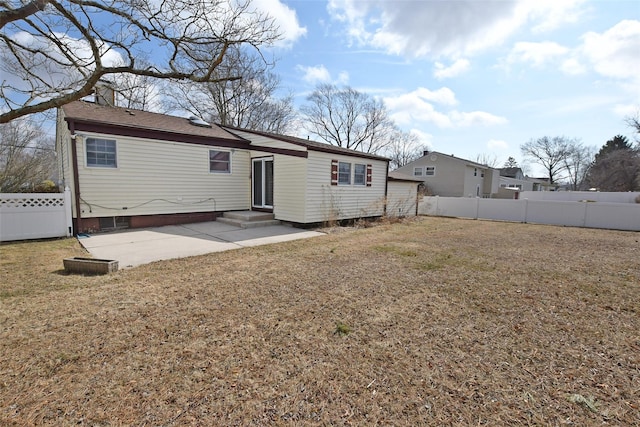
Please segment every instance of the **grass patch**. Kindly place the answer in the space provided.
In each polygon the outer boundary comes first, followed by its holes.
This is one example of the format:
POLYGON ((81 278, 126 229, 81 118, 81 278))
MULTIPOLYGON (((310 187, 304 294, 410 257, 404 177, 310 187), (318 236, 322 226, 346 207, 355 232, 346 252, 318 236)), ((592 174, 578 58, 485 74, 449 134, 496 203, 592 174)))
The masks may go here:
POLYGON ((334 334, 341 336, 345 336, 351 333, 352 329, 346 324, 341 322, 336 322, 335 331, 334 329, 334 334))
POLYGON ((337 231, 322 237, 151 264, 105 276, 86 277, 60 274, 63 258, 84 255, 74 239, 0 245, 0 355, 0 425, 283 425, 640 425, 640 412, 637 401, 640 359, 639 233, 426 217, 416 221, 337 231), (578 390, 585 401, 570 398, 578 390))

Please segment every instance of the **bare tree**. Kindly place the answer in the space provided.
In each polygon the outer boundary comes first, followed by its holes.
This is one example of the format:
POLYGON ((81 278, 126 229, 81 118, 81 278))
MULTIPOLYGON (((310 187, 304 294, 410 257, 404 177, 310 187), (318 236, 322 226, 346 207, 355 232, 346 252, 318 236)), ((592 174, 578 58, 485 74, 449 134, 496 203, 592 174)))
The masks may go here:
POLYGON ((587 189, 587 177, 594 160, 594 151, 593 147, 584 146, 577 141, 571 148, 567 157, 563 160, 564 168, 567 173, 567 179, 573 191, 587 189))
POLYGON ((249 0, 229 2, 220 0, 196 0, 189 2, 179 0, 147 1, 113 0, 69 0, 65 2, 50 0, 0 0, 0 66, 7 76, 0 83, 0 95, 4 105, 0 105, 0 124, 22 116, 60 106, 88 95, 100 79, 122 73, 161 79, 189 80, 195 82, 212 82, 237 79, 234 75, 219 76, 215 72, 231 46, 248 45, 258 48, 276 40, 279 36, 272 19, 251 9, 249 0))
MULTIPOLYGON (((640 135, 640 110, 638 110, 634 115, 630 116, 628 116, 625 120, 626 124, 634 130, 636 134, 640 135)), ((637 141, 640 145, 640 136, 636 136, 636 143, 637 141)))
POLYGON ((52 178, 55 172, 55 158, 52 138, 45 135, 39 124, 33 123, 26 118, 21 118, 8 123, 0 124, 0 192, 12 193, 32 190, 43 181, 52 178))
POLYGON ((390 169, 395 170, 421 157, 424 153, 425 147, 420 141, 417 135, 395 128, 390 137, 390 143, 385 149, 383 154, 390 159, 390 169))
POLYGON ((169 90, 170 99, 166 105, 171 109, 183 109, 207 120, 230 126, 279 133, 285 133, 291 129, 295 113, 292 96, 277 97, 277 92, 280 87, 280 77, 272 72, 273 64, 268 63, 260 56, 251 54, 244 49, 235 46, 230 48, 222 62, 214 73, 219 76, 234 75, 242 77, 236 80, 225 80, 204 84, 197 84, 186 82, 169 90))
POLYGON ((573 148, 578 142, 577 140, 565 137, 549 137, 545 136, 537 139, 531 139, 520 147, 524 156, 528 158, 533 162, 541 166, 547 171, 547 176, 551 185, 556 182, 561 178, 560 174, 566 169, 565 161, 571 155, 573 148))
POLYGON ((160 88, 155 79, 148 76, 138 75, 127 73, 123 73, 115 76, 113 87, 116 93, 118 106, 127 108, 150 111, 156 111, 161 109, 160 88))
POLYGON ((494 154, 481 153, 483 154, 480 154, 476 155, 476 163, 478 163, 492 168, 496 168, 498 166, 499 162, 497 156, 494 154))
POLYGON ((636 191, 640 189, 640 150, 632 148, 626 149, 617 149, 599 157, 589 170, 588 181, 591 186, 597 188, 602 191, 636 191))
POLYGON ((318 85, 312 94, 307 97, 308 104, 302 106, 301 108, 308 131, 329 144, 370 153, 378 153, 390 144, 390 136, 394 130, 394 125, 383 102, 366 94, 349 87, 342 88, 329 84, 318 85))

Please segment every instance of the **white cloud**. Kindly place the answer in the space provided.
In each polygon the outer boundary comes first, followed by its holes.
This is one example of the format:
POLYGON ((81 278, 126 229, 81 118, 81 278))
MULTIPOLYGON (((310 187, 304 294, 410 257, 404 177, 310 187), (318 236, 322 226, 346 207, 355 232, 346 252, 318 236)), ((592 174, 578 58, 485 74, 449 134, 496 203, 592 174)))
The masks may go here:
POLYGON ((304 73, 302 79, 306 82, 310 84, 327 83, 331 81, 331 77, 329 72, 327 68, 323 65, 305 67, 307 66, 298 65, 296 68, 304 73))
POLYGON ((455 126, 458 127, 485 126, 504 124, 508 122, 506 118, 489 113, 480 111, 466 112, 460 112, 454 111, 449 114, 455 126))
POLYGON ((523 2, 524 14, 537 21, 532 30, 538 33, 551 31, 564 25, 577 22, 583 15, 583 4, 587 2, 584 0, 528 0, 523 2))
POLYGON ((439 62, 435 62, 435 68, 433 74, 436 79, 442 79, 455 77, 465 73, 470 69, 470 61, 466 59, 457 59, 454 63, 447 67, 443 64, 439 62))
POLYGON ((614 106, 613 112, 617 115, 624 118, 629 117, 633 117, 640 114, 640 103, 634 104, 618 104, 614 106))
POLYGON ((509 144, 505 141, 501 140, 491 139, 487 142, 487 148, 493 150, 506 150, 509 148, 509 144))
POLYGON ((559 57, 565 56, 569 51, 569 49, 554 42, 547 41, 538 43, 530 42, 517 42, 507 58, 507 63, 523 62, 528 63, 536 67, 541 67, 547 63, 554 60, 559 57))
POLYGON ((252 5, 254 8, 268 14, 274 21, 275 25, 283 36, 276 44, 278 46, 288 48, 292 46, 299 38, 307 35, 307 29, 299 25, 298 19, 295 11, 279 0, 253 0, 252 5))
POLYGON ((563 61, 560 67, 561 71, 569 75, 577 75, 586 73, 586 68, 575 58, 570 58, 564 61, 563 61))
POLYGON ((433 135, 418 129, 413 128, 409 132, 410 134, 415 135, 418 139, 419 143, 425 146, 431 147, 433 143, 433 135))
POLYGON ((391 118, 400 126, 410 126, 416 123, 430 123, 442 128, 455 128, 477 126, 488 126, 502 124, 507 122, 506 118, 480 111, 462 112, 455 110, 438 111, 433 104, 439 104, 443 107, 451 107, 457 104, 454 93, 446 87, 433 91, 421 87, 411 92, 392 97, 385 97, 384 101, 391 114, 391 118))
POLYGON ((628 92, 640 94, 640 75, 637 71, 640 67, 640 21, 634 20, 624 20, 602 33, 588 32, 581 37, 582 43, 578 46, 570 49, 555 42, 548 41, 542 42, 519 42, 515 44, 506 59, 500 61, 500 66, 508 70, 511 65, 519 63, 528 64, 537 68, 550 65, 557 66, 560 71, 568 75, 577 75, 584 74, 591 69, 602 76, 619 80, 628 92))
POLYGON ((392 119, 400 126, 408 126, 416 122, 422 122, 431 123, 441 128, 448 128, 452 127, 451 119, 444 113, 436 111, 432 104, 410 94, 406 94, 395 98, 385 98, 385 103, 390 111, 392 119))
POLYGON ((303 73, 302 79, 306 82, 313 85, 324 83, 331 83, 341 85, 347 84, 349 80, 349 74, 345 71, 340 72, 337 78, 333 79, 330 72, 324 65, 310 66, 297 65, 295 68, 303 73))
POLYGON ((343 71, 339 73, 337 78, 336 83, 341 85, 345 85, 348 83, 349 79, 349 74, 347 71, 343 71))
POLYGON ((586 33, 583 37, 583 44, 581 51, 594 67, 595 71, 604 76, 622 79, 640 80, 638 70, 640 70, 640 21, 634 20, 623 20, 608 30, 601 34, 593 32, 586 33))
MULTIPOLYGON (((46 58, 40 54, 31 54, 29 60, 31 65, 29 72, 39 76, 47 86, 64 88, 73 87, 85 79, 68 58, 49 40, 43 37, 38 37, 25 32, 18 32, 9 36, 20 44, 36 51, 46 52, 49 57, 56 60, 46 58)), ((90 45, 84 40, 76 39, 61 33, 54 33, 55 37, 72 51, 79 63, 85 63, 88 69, 92 69, 95 65, 93 61, 93 52, 90 45)), ((16 71, 22 68, 18 65, 13 72, 2 72, 1 78, 11 86, 28 92, 30 88, 29 83, 35 80, 16 71)), ((101 61, 104 66, 112 66, 122 63, 122 57, 119 53, 105 45, 100 47, 101 55, 101 61)), ((9 68, 15 59, 11 54, 7 54, 5 59, 9 68)), ((5 55, 6 46, 0 46, 0 54, 5 55)))
POLYGON ((400 1, 372 0, 330 0, 327 8, 331 18, 344 26, 344 32, 353 43, 375 47, 388 53, 411 57, 432 56, 437 57, 442 55, 455 58, 476 53, 501 44, 518 29, 530 25, 537 31, 547 31, 568 22, 574 22, 580 16, 581 6, 585 0, 542 0, 488 1, 467 0, 445 1, 400 1))

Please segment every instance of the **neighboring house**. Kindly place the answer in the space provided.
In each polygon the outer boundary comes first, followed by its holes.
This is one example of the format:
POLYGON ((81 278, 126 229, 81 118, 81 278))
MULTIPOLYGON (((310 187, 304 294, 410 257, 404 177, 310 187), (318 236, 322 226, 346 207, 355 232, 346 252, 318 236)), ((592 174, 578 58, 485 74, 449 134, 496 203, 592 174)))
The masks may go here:
POLYGON ((71 189, 75 233, 126 227, 140 227, 210 220, 227 211, 254 210, 272 212, 277 220, 305 224, 364 217, 376 217, 384 214, 387 186, 388 159, 382 157, 297 138, 211 125, 195 118, 189 119, 81 101, 76 101, 61 107, 58 112, 56 145, 61 181, 71 189))
POLYGON ((398 169, 397 172, 412 176, 421 179, 429 192, 433 195, 449 197, 492 197, 498 192, 499 184, 499 171, 488 166, 442 153, 425 151, 422 157, 398 169))
POLYGON ((508 168, 503 168, 499 169, 500 173, 500 188, 506 188, 514 190, 523 191, 533 191, 534 181, 528 177, 524 175, 522 169, 518 167, 512 167, 508 168))
POLYGON ((525 175, 520 168, 516 167, 504 168, 500 169, 500 188, 498 197, 505 198, 516 198, 517 196, 516 192, 527 191, 557 191, 559 187, 557 184, 549 184, 549 178, 532 178, 525 175))
POLYGON ((538 178, 530 178, 526 178, 531 181, 533 186, 532 191, 559 191, 560 185, 556 183, 551 184, 549 178, 544 177, 538 178))

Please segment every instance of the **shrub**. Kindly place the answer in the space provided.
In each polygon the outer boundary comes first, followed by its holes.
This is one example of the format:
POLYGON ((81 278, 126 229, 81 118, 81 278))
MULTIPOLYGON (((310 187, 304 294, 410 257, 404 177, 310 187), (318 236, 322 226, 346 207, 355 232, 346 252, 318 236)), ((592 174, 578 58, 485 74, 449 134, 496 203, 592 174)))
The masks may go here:
POLYGON ((46 181, 43 181, 34 188, 34 192, 39 193, 58 193, 59 191, 58 187, 53 181, 49 180, 44 180, 46 181))

